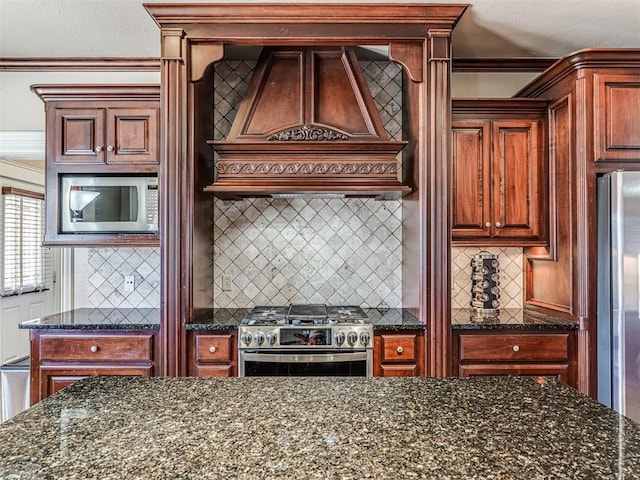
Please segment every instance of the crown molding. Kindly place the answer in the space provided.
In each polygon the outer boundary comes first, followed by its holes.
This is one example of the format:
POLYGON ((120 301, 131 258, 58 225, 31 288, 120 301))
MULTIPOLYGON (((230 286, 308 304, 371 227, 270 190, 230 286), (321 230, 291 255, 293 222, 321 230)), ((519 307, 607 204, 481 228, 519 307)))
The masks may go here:
POLYGON ((148 71, 159 72, 161 67, 161 62, 159 58, 99 58, 77 57, 3 57, 0 60, 0 71, 148 71))
POLYGON ((455 58, 454 56, 452 66, 453 72, 493 73, 497 72, 501 73, 506 72, 542 72, 555 63, 558 59, 550 58, 455 58))

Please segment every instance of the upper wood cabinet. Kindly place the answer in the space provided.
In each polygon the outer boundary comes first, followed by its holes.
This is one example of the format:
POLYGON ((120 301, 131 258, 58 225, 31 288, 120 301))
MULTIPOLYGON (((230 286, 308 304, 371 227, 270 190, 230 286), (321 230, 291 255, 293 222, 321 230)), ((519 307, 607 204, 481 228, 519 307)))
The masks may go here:
POLYGON ((160 85, 33 85, 32 90, 45 102, 46 122, 46 180, 45 205, 46 211, 44 244, 49 246, 78 245, 128 245, 153 246, 159 244, 159 233, 61 233, 59 226, 60 222, 59 190, 63 176, 68 174, 95 175, 157 175, 159 167, 160 143, 159 133, 160 115, 160 85))
POLYGON ((629 75, 595 74, 595 102, 594 108, 595 120, 594 124, 595 132, 595 145, 596 161, 614 161, 618 160, 640 162, 640 118, 638 112, 640 112, 640 75, 629 75))
POLYGON ((518 108, 519 102, 508 100, 469 100, 454 102, 454 119, 452 123, 452 242, 459 244, 477 244, 528 245, 545 243, 546 215, 544 200, 546 185, 544 178, 545 167, 543 142, 544 108, 539 104, 535 105, 534 112, 521 112, 518 108))
POLYGON ((142 163, 159 164, 159 108, 133 106, 129 108, 96 108, 88 105, 88 108, 74 108, 56 107, 51 114, 55 117, 54 131, 50 140, 53 144, 53 159, 56 164, 64 163, 121 164, 129 166, 142 163))

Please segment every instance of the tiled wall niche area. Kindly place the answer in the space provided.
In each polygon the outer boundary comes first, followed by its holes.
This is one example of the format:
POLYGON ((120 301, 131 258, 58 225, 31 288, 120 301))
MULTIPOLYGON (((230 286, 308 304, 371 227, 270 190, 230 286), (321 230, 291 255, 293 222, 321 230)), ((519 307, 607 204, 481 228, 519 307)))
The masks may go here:
MULTIPOLYGON (((375 307, 383 305, 401 307, 402 236, 401 219, 401 201, 375 201, 371 199, 249 199, 231 202, 215 199, 213 211, 213 306, 231 308, 267 304, 307 303, 351 304, 375 307), (231 290, 222 290, 223 275, 230 276, 231 290)), ((363 61, 361 66, 390 139, 402 140, 402 72, 399 66, 391 62, 363 61)), ((255 62, 230 61, 216 64, 214 72, 214 134, 216 139, 226 138, 255 62)))
POLYGON ((452 285, 452 308, 469 308, 471 297, 471 270, 470 263, 473 256, 481 251, 485 251, 497 255, 500 266, 500 296, 501 308, 523 308, 524 301, 523 296, 524 282, 523 265, 524 257, 522 248, 514 247, 451 247, 451 261, 452 269, 451 273, 452 285))

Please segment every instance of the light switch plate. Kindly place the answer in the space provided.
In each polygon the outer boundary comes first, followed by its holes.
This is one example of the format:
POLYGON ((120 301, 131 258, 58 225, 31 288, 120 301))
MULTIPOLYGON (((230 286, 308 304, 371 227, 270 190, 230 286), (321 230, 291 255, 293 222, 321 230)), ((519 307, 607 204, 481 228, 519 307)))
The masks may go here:
POLYGON ((135 277, 133 276, 125 276, 124 279, 124 291, 127 292, 133 292, 135 289, 135 277))

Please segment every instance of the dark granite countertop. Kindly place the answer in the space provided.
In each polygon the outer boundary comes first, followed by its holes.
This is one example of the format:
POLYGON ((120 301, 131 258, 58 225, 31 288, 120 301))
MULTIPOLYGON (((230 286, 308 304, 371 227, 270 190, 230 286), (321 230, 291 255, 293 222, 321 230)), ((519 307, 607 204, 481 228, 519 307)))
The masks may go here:
POLYGON ((311 377, 214 379, 210 378, 169 378, 95 377, 75 383, 0 426, 0 478, 11 479, 193 479, 461 479, 632 479, 640 476, 640 426, 556 380, 521 377, 423 378, 315 378, 311 377))
POLYGON ((453 309, 451 325, 453 329, 467 329, 471 330, 476 329, 541 329, 576 329, 580 327, 577 323, 525 309, 500 309, 499 314, 497 318, 479 318, 472 316, 472 309, 453 309))
POLYGON ((50 315, 23 322, 18 326, 23 329, 66 329, 89 330, 107 329, 130 330, 151 330, 160 328, 160 309, 136 308, 80 308, 69 311, 50 315))
MULTIPOLYGON (((214 308, 212 309, 197 309, 194 313, 194 320, 185 326, 187 330, 222 330, 237 329, 242 319, 252 309, 246 308, 214 308)), ((371 320, 375 330, 407 330, 424 329, 425 325, 418 320, 408 309, 385 309, 363 308, 371 320)))

